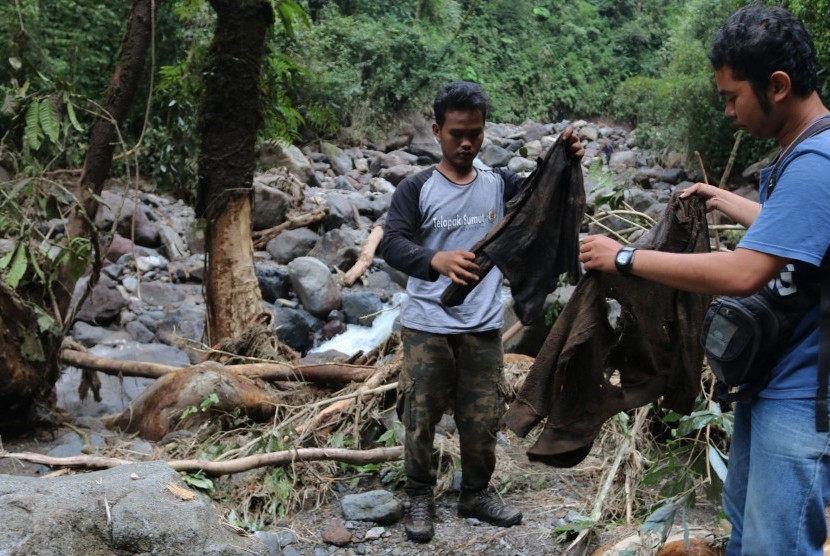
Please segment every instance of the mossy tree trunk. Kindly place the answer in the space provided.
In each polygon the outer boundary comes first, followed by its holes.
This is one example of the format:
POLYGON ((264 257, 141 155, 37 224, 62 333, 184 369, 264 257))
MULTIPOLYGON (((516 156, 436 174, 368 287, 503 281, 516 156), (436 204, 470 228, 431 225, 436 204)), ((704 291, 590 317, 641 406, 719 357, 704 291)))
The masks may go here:
POLYGON ((251 217, 252 182, 255 165, 255 141, 262 118, 260 106, 260 75, 267 30, 275 22, 270 3, 262 0, 208 0, 217 15, 216 29, 209 53, 204 96, 200 117, 202 144, 199 165, 199 213, 206 218, 206 250, 208 255, 206 286, 207 322, 208 339, 211 344, 240 335, 256 321, 262 312, 262 299, 254 269, 251 217))

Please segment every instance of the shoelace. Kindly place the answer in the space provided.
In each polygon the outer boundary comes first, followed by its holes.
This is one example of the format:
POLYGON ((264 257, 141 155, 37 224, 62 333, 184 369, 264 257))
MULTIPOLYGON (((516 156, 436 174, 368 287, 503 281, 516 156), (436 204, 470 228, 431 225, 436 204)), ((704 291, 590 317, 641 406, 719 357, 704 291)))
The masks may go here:
POLYGON ((410 508, 410 515, 413 520, 425 520, 431 518, 430 501, 427 497, 415 497, 411 499, 410 508))

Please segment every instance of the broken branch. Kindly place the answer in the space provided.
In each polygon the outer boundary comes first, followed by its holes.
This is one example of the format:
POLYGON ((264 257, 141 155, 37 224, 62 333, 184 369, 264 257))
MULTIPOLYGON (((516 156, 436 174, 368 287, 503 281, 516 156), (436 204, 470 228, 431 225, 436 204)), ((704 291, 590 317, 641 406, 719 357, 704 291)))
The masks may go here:
POLYGON ((352 286, 366 271, 370 266, 374 258, 375 253, 384 235, 384 230, 382 226, 375 226, 370 233, 360 253, 356 262, 351 269, 348 270, 342 280, 343 285, 348 286, 352 286))
POLYGON ((287 220, 277 226, 263 230, 253 232, 254 248, 262 248, 272 239, 276 237, 286 230, 309 226, 310 225, 324 220, 329 213, 329 208, 322 208, 312 212, 298 215, 288 216, 287 220))

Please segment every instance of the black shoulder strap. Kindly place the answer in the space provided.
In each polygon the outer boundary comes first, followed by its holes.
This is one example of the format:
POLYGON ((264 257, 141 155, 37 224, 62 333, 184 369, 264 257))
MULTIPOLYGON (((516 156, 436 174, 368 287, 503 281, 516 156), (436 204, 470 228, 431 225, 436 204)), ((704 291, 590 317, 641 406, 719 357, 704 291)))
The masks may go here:
POLYGON ((780 165, 790 154, 798 144, 807 139, 830 128, 830 113, 815 120, 790 143, 778 156, 771 172, 770 179, 770 184, 768 188, 768 198, 771 194, 777 184, 780 165))
POLYGON ((828 383, 830 379, 830 264, 825 260, 820 268, 821 293, 820 310, 819 335, 818 378, 818 389, 816 395, 816 432, 830 432, 830 423, 828 417, 828 383))

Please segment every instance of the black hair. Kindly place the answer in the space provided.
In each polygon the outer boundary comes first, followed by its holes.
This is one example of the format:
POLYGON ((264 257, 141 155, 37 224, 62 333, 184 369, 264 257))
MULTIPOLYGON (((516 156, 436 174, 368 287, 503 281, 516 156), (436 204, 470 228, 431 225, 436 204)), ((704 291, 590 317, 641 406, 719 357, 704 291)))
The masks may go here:
POLYGON ((818 87, 816 50, 812 39, 801 20, 784 8, 776 6, 766 7, 753 3, 734 12, 715 35, 709 57, 710 61, 716 70, 729 65, 736 80, 748 80, 764 111, 770 110, 766 92, 772 73, 782 71, 788 74, 791 80, 793 91, 804 98, 818 87))
POLYGON ((443 126, 445 119, 446 112, 454 110, 480 110, 485 121, 489 107, 489 100, 481 87, 477 83, 466 81, 457 81, 448 84, 436 95, 433 107, 435 119, 439 127, 443 126))

